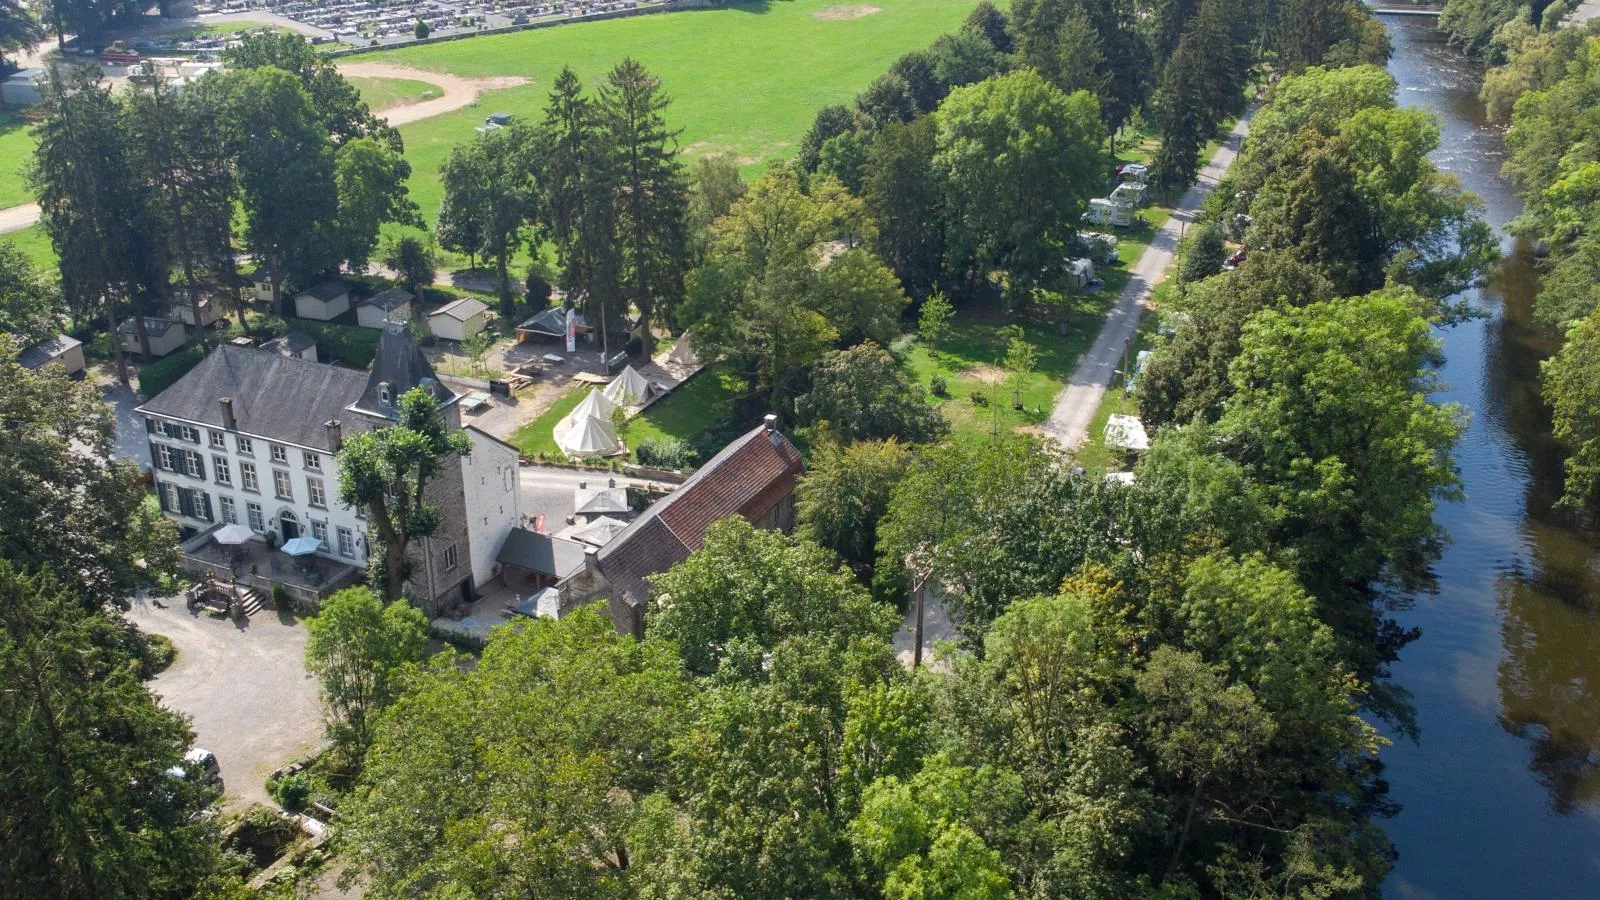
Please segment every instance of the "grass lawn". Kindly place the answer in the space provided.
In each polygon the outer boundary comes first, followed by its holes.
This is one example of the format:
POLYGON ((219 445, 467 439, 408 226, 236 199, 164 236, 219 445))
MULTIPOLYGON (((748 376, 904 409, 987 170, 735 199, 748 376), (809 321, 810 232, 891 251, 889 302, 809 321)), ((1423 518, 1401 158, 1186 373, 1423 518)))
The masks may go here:
POLYGON ((1040 425, 1048 416, 1055 399, 1080 356, 1092 342, 1113 296, 1103 290, 1100 294, 1073 297, 1067 335, 1059 334, 1056 324, 1027 317, 1017 317, 1025 339, 1035 346, 1038 356, 1036 367, 1019 381, 1022 410, 1013 409, 1012 386, 1000 364, 1009 339, 1005 314, 990 310, 960 309, 952 324, 952 333, 941 345, 936 356, 919 340, 901 348, 913 380, 926 390, 934 376, 945 379, 947 396, 930 398, 941 409, 957 440, 978 442, 986 439, 997 430, 1013 430, 1040 425), (975 402, 972 395, 979 394, 986 402, 975 402))
POLYGON ((34 263, 35 267, 53 277, 57 271, 57 258, 51 241, 41 225, 36 224, 25 229, 0 236, 0 241, 8 241, 13 243, 34 263))
POLYGON ((359 57, 471 77, 514 75, 529 78, 530 84, 489 94, 477 106, 400 127, 413 168, 410 191, 430 221, 436 216, 442 194, 437 173, 451 146, 471 138, 487 111, 504 111, 528 118, 541 117, 552 82, 563 66, 572 66, 589 89, 625 56, 635 57, 660 78, 673 103, 665 112, 670 125, 683 129, 679 140, 687 157, 719 152, 734 155, 752 176, 772 161, 790 157, 820 107, 849 101, 902 53, 927 46, 936 36, 956 28, 973 7, 973 0, 873 0, 874 13, 853 19, 817 18, 816 14, 836 4, 830 0, 753 1, 719 7, 570 25, 428 45, 359 57))
POLYGON ((346 79, 359 90, 363 99, 371 109, 378 110, 434 98, 440 95, 439 88, 431 83, 409 79, 383 78, 351 76, 346 79))
MULTIPOLYGON (((1125 470, 1122 454, 1111 452, 1104 444, 1104 430, 1110 416, 1114 414, 1139 415, 1136 400, 1124 391, 1125 376, 1117 373, 1107 388, 1097 412, 1091 422, 1084 442, 1073 456, 1074 463, 1096 474, 1125 470)), ((1156 315, 1148 313, 1141 319, 1130 354, 1153 348, 1156 339, 1155 326, 1159 319, 1156 315)))
MULTIPOLYGON (((701 371, 671 394, 651 405, 627 423, 624 437, 630 448, 635 449, 646 439, 676 438, 692 445, 706 432, 731 419, 732 401, 745 392, 743 380, 730 373, 726 364, 716 363, 701 371)), ((700 462, 706 461, 703 453, 700 462)))
POLYGON ((579 404, 592 386, 579 384, 569 389, 551 408, 516 432, 510 442, 525 456, 535 456, 541 453, 551 456, 562 456, 562 451, 555 443, 553 433, 555 425, 579 404))
POLYGON ((26 186, 23 168, 32 161, 35 143, 29 128, 16 113, 0 113, 0 209, 32 202, 35 198, 26 186))

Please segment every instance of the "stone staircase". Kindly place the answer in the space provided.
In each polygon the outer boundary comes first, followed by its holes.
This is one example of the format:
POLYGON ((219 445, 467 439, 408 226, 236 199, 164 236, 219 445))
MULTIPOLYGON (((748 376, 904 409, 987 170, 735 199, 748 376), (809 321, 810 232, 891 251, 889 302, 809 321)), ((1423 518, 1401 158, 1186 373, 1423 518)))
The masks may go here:
POLYGON ((243 600, 243 613, 246 618, 253 615, 265 606, 268 599, 267 595, 259 589, 239 584, 240 593, 243 600))

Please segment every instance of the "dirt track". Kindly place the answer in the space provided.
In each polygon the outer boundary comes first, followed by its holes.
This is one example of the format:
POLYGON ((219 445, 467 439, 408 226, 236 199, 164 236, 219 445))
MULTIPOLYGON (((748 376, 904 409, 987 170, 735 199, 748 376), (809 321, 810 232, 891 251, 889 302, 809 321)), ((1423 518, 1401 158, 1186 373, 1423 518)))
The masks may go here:
POLYGON ((338 65, 340 73, 347 76, 405 79, 428 82, 440 88, 442 95, 437 98, 375 111, 392 126, 398 126, 454 111, 470 105, 484 92, 514 87, 528 83, 528 79, 518 76, 506 76, 473 79, 416 69, 391 63, 371 62, 353 62, 338 65))

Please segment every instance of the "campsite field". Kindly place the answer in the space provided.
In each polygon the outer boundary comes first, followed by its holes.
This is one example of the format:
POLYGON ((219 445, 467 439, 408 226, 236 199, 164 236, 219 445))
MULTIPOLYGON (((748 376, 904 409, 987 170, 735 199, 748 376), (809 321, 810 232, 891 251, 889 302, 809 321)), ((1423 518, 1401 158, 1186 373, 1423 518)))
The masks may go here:
POLYGON ((350 76, 347 80, 359 91, 363 99, 371 109, 376 111, 433 98, 440 95, 440 88, 429 82, 408 79, 350 76))
POLYGON ((938 35, 957 27, 973 6, 973 0, 873 0, 870 6, 815 0, 750 0, 721 7, 584 23, 430 45, 356 57, 468 77, 515 75, 530 79, 530 84, 489 94, 476 106, 401 127, 412 167, 411 192, 430 222, 435 218, 442 195, 437 172, 452 146, 470 138, 488 113, 505 112, 529 119, 541 116, 553 80, 564 66, 570 66, 590 88, 624 57, 632 55, 659 77, 673 102, 666 114, 671 125, 682 130, 679 141, 687 158, 716 152, 733 155, 751 176, 771 162, 791 156, 819 107, 848 101, 903 53, 926 46, 938 35))
POLYGON ((32 161, 35 143, 29 128, 15 112, 0 113, 0 209, 31 202, 35 199, 26 184, 24 169, 32 161))

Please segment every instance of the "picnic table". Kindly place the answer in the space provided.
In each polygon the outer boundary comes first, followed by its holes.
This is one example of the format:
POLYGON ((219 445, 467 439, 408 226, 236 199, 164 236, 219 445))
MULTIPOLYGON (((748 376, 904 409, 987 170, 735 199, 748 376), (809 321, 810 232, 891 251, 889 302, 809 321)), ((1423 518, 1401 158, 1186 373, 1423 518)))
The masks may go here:
POLYGON ((490 397, 488 393, 481 391, 473 391, 466 394, 460 402, 463 410, 470 413, 478 410, 490 404, 490 397))

